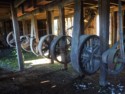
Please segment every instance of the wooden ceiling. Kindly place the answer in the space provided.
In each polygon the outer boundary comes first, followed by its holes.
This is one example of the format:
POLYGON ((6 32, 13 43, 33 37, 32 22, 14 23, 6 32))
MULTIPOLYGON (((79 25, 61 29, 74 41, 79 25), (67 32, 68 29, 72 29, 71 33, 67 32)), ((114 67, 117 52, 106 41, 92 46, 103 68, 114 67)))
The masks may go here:
MULTIPOLYGON (((30 17, 30 15, 31 13, 36 14, 38 18, 43 19, 44 19, 46 14, 45 15, 45 10, 54 11, 54 16, 58 16, 58 7, 62 5, 66 6, 65 7, 65 14, 68 15, 73 14, 74 12, 74 3, 73 1, 75 0, 0 0, 0 20, 3 19, 9 18, 11 17, 10 6, 11 3, 14 2, 15 7, 17 10, 17 15, 19 18, 23 18, 27 17, 26 18, 30 17)), ((98 0, 84 0, 84 7, 87 8, 97 9, 98 5, 98 0)), ((118 3, 118 0, 110 0, 111 7, 112 6, 117 7, 118 3)), ((125 4, 125 0, 121 0, 123 1, 123 4, 125 4)))

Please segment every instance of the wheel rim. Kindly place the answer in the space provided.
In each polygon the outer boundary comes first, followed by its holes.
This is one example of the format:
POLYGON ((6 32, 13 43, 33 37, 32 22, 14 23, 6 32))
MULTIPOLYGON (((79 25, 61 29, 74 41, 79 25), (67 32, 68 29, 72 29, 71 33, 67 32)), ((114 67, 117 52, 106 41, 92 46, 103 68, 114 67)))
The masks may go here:
POLYGON ((72 60, 70 60, 71 44, 71 37, 69 36, 60 36, 56 37, 52 42, 51 45, 51 50, 50 50, 52 58, 58 62, 63 64, 68 63, 72 60), (62 47, 61 42, 64 38, 65 42, 62 47))
POLYGON ((122 71, 124 67, 124 63, 122 61, 118 61, 119 58, 121 58, 120 55, 120 50, 118 49, 111 49, 109 54, 108 57, 108 61, 107 59, 108 63, 108 73, 113 75, 117 75, 118 74, 122 71))
POLYGON ((40 55, 45 57, 50 58, 51 57, 50 54, 50 46, 52 41, 55 37, 55 35, 46 35, 42 37, 41 37, 40 41, 38 45, 38 48, 40 55))
POLYGON ((80 53, 79 58, 80 62, 79 60, 80 67, 83 73, 85 73, 89 75, 93 74, 99 69, 100 65, 100 41, 98 36, 94 35, 89 35, 91 36, 86 37, 82 43, 81 42, 80 49, 80 53))
POLYGON ((27 52, 31 52, 30 45, 30 37, 27 35, 23 36, 20 37, 21 42, 21 46, 23 50, 27 52))
POLYGON ((14 37, 13 32, 10 32, 7 36, 6 40, 7 42, 10 47, 15 47, 16 46, 14 37))

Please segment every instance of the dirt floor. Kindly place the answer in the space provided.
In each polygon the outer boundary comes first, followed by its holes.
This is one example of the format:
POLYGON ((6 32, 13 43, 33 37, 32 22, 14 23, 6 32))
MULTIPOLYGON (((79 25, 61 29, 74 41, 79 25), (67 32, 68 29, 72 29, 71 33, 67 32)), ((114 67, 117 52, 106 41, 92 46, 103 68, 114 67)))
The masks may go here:
MULTIPOLYGON (((88 76, 83 79, 82 77, 79 77, 77 73, 73 70, 71 66, 69 66, 69 70, 66 71, 62 70, 61 71, 62 65, 58 64, 45 64, 43 65, 39 65, 33 66, 30 68, 29 68, 22 72, 17 72, 15 73, 0 69, 0 94, 98 94, 99 89, 100 87, 98 83, 99 74, 95 74, 94 76, 88 76), (83 82, 88 83, 92 83, 92 84, 91 88, 84 90, 77 87, 76 87, 78 83, 85 83, 83 82)), ((119 81, 119 77, 115 77, 111 76, 108 78, 113 84, 114 82, 116 83, 119 81)), ((120 80, 123 81, 124 81, 125 77, 125 73, 122 73, 120 77, 120 80)), ((109 94, 107 93, 102 93, 105 94, 109 94)), ((125 94, 125 93, 121 93, 124 94, 125 94)), ((122 84, 124 84, 125 82, 122 84)))

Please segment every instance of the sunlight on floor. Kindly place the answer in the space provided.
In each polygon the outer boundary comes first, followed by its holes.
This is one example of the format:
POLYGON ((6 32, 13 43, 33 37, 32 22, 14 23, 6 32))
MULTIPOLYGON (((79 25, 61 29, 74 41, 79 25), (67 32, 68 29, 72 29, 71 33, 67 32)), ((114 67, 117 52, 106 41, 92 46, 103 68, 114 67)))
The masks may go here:
POLYGON ((35 65, 39 65, 51 63, 51 60, 46 58, 44 58, 40 59, 32 60, 24 61, 25 64, 35 65))
POLYGON ((42 84, 51 82, 49 81, 51 80, 46 80, 44 81, 39 82, 42 84))

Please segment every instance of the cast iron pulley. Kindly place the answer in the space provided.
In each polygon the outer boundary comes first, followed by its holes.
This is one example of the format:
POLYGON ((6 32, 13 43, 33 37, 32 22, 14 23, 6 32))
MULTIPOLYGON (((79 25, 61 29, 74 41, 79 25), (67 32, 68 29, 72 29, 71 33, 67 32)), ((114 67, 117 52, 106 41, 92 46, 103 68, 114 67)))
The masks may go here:
POLYGON ((41 38, 38 45, 38 50, 40 55, 45 57, 50 58, 50 46, 52 41, 55 37, 55 35, 53 35, 49 34, 51 35, 46 35, 42 37, 41 38))
POLYGON ((118 74, 123 70, 124 66, 124 62, 125 62, 121 56, 120 53, 120 49, 110 49, 109 53, 108 54, 107 60, 108 66, 108 73, 113 75, 117 75, 118 74))
POLYGON ((10 32, 7 36, 6 40, 7 42, 10 47, 15 47, 16 44, 15 43, 14 35, 13 32, 10 32))
POLYGON ((30 45, 30 35, 25 35, 20 37, 21 43, 21 47, 24 51, 29 52, 31 52, 30 45))
POLYGON ((59 35, 61 36, 56 37, 52 42, 51 44, 50 51, 52 59, 53 59, 60 63, 65 64, 70 62, 71 61, 70 57, 71 47, 71 37, 69 36, 59 35))
POLYGON ((101 60, 100 56, 101 58, 100 51, 100 40, 98 36, 94 35, 85 35, 82 37, 84 37, 81 43, 80 43, 79 58, 79 64, 82 72, 88 75, 94 74, 97 70, 98 72, 98 70, 100 66, 100 58, 101 60))
POLYGON ((123 70, 125 61, 123 57, 121 57, 120 49, 119 44, 119 42, 117 42, 112 46, 113 47, 109 49, 102 54, 102 60, 104 64, 105 62, 108 66, 107 70, 109 74, 113 75, 117 75, 118 74, 123 70))
MULTIPOLYGON (((25 36, 20 36, 21 48, 24 50, 28 52, 30 52, 30 47, 29 49, 30 44, 30 40, 29 35, 23 35, 25 36)), ((6 40, 9 46, 11 47, 15 47, 15 45, 16 47, 15 40, 13 32, 10 32, 7 36, 6 40)))
POLYGON ((36 38, 32 36, 32 38, 30 35, 30 47, 31 51, 34 55, 39 56, 38 47, 38 43, 36 42, 36 38))

